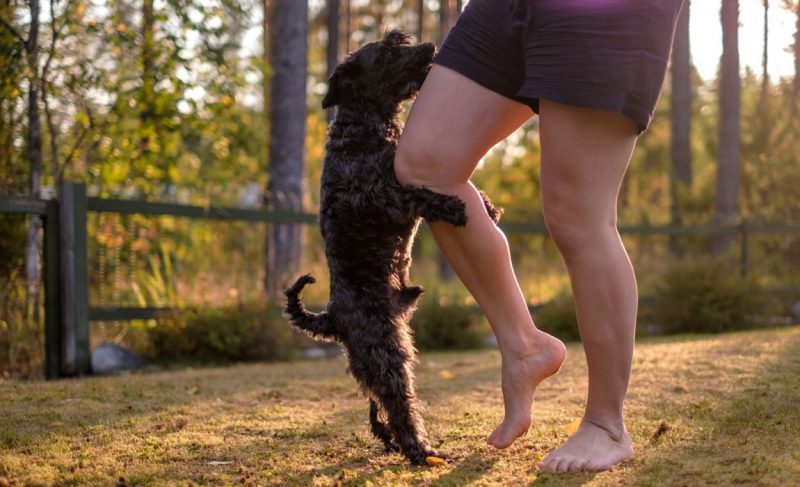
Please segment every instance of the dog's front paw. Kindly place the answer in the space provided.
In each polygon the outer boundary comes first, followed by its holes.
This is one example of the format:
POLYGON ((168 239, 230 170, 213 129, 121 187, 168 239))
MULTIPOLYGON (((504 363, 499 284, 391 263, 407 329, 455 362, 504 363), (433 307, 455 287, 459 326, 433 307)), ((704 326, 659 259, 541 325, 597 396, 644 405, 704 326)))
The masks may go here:
POLYGON ((455 226, 464 226, 467 224, 466 205, 461 199, 455 196, 441 195, 440 206, 433 216, 439 218, 427 218, 428 221, 433 221, 440 220, 451 224, 455 226))
POLYGON ((492 220, 495 224, 498 224, 502 215, 504 212, 503 208, 495 206, 491 201, 488 196, 484 191, 480 190, 479 189, 479 193, 483 201, 485 209, 492 220))
POLYGON ((467 224, 466 205, 459 197, 434 192, 424 187, 411 187, 404 189, 404 194, 409 208, 411 208, 414 215, 420 216, 429 222, 442 221, 449 223, 456 226, 463 226, 467 224))

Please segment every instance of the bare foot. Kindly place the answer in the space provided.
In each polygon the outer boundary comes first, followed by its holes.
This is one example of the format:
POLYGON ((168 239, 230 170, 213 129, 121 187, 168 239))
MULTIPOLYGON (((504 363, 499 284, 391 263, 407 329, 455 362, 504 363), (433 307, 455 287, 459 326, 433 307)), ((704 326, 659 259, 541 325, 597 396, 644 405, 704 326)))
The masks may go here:
POLYGON ((487 443, 500 449, 510 446, 516 438, 526 433, 531 424, 531 411, 535 389, 541 381, 557 372, 564 361, 566 349, 563 343, 555 337, 537 330, 537 335, 534 344, 522 353, 504 352, 502 359, 502 388, 505 412, 503 421, 493 431, 487 439, 487 443))
POLYGON ((599 471, 607 470, 633 455, 632 440, 625 429, 621 435, 614 435, 597 424, 584 420, 577 431, 564 445, 550 453, 538 466, 540 470, 554 472, 599 471))

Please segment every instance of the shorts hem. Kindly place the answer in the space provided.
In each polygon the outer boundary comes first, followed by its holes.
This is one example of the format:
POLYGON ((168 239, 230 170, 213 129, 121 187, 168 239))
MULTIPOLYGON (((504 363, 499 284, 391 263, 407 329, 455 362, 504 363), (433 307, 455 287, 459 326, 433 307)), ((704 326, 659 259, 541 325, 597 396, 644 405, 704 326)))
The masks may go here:
MULTIPOLYGON (((561 91, 555 91, 532 89, 521 90, 517 95, 517 98, 524 100, 534 111, 538 116, 539 112, 539 100, 543 99, 575 107, 591 109, 621 114, 632 120, 637 125, 637 133, 640 134, 646 130, 650 123, 650 114, 634 108, 624 102, 624 100, 616 101, 612 99, 600 97, 594 98, 584 98, 577 100, 568 93, 561 91)), ((625 94, 620 94, 620 98, 625 98, 625 94)))
POLYGON ((490 71, 484 68, 475 66, 475 60, 466 59, 455 50, 447 48, 447 44, 445 44, 435 57, 433 63, 452 70, 464 76, 485 88, 514 101, 530 106, 526 100, 517 95, 518 85, 512 86, 497 77, 491 76, 490 71))

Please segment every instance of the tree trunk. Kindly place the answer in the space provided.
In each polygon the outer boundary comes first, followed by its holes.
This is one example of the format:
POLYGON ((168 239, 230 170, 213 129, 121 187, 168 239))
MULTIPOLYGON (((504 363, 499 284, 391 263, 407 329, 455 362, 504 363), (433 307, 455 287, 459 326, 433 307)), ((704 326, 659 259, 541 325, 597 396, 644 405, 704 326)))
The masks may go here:
POLYGON ((769 0, 763 0, 763 23, 762 70, 762 78, 761 93, 759 103, 760 109, 763 109, 767 94, 769 84, 768 61, 768 42, 769 22, 768 18, 769 8, 769 0))
POLYGON ((455 0, 440 0, 440 26, 439 37, 437 45, 441 47, 442 44, 454 22, 456 17, 455 8, 455 0))
POLYGON ((425 17, 425 0, 418 0, 417 9, 417 25, 416 29, 417 37, 418 42, 423 42, 424 19, 425 17))
POLYGON ((800 99, 800 0, 795 5, 796 21, 795 28, 793 52, 794 52, 794 62, 795 72, 793 88, 794 108, 796 109, 798 105, 798 99, 800 99))
MULTIPOLYGON (((340 16, 339 14, 340 4, 339 0, 328 0, 327 9, 327 29, 328 33, 327 40, 327 76, 330 77, 339 61, 339 26, 340 16)), ((329 108, 327 112, 328 121, 331 121, 335 112, 333 108, 329 108)))
MULTIPOLYGON (((306 88, 308 45, 308 2, 293 0, 273 0, 268 12, 270 64, 273 70, 269 96, 270 111, 269 179, 266 196, 268 208, 275 210, 301 212, 303 208, 304 149, 306 117, 306 88)), ((299 270, 302 246, 300 225, 288 224, 274 224, 267 229, 265 289, 270 296, 276 296, 299 270)))
MULTIPOLYGON (((140 122, 143 128, 150 124, 151 119, 153 118, 155 101, 154 96, 155 83, 154 62, 155 51, 154 44, 154 20, 153 0, 143 0, 142 9, 142 92, 139 109, 139 114, 140 122)), ((141 139, 140 144, 143 156, 150 153, 149 137, 150 131, 144 131, 145 136, 141 139)))
POLYGON ((386 29, 385 20, 385 15, 386 9, 385 0, 372 0, 375 6, 375 10, 373 12, 373 16, 375 20, 376 32, 376 39, 382 38, 382 34, 386 29))
MULTIPOLYGON (((672 170, 670 174, 671 214, 671 223, 678 226, 682 221, 680 209, 680 200, 686 189, 691 188, 692 178, 691 161, 692 157, 690 140, 691 128, 691 115, 692 111, 690 43, 689 34, 689 17, 690 1, 686 0, 678 19, 672 52, 671 69, 671 148, 672 170)), ((680 251, 678 240, 676 236, 670 235, 669 246, 673 255, 678 255, 680 251)))
MULTIPOLYGON (((28 101, 28 129, 27 144, 30 173, 30 197, 39 199, 41 192, 42 170, 43 166, 42 157, 41 122, 39 104, 39 91, 40 87, 39 68, 39 17, 41 8, 39 0, 31 0, 29 4, 31 18, 28 38, 25 44, 29 72, 28 101)), ((42 221, 38 215, 32 215, 29 220, 29 224, 26 249, 26 294, 25 313, 32 309, 34 322, 38 322, 39 316, 39 298, 41 285, 40 272, 41 235, 42 221)))
POLYGON ((345 51, 348 53, 352 51, 352 33, 353 29, 352 20, 352 11, 351 0, 345 0, 345 17, 344 21, 345 27, 344 37, 345 41, 344 46, 345 51))
MULTIPOLYGON (((721 13, 723 36, 723 49, 719 84, 720 119, 719 124, 719 147, 715 204, 715 221, 719 224, 733 224, 738 212, 738 196, 740 181, 740 89, 738 43, 738 0, 723 0, 721 13)), ((714 240, 714 251, 719 255, 732 243, 735 235, 733 231, 726 231, 717 235, 714 240)))
POLYGON ((759 158, 766 154, 770 146, 770 134, 773 122, 770 118, 769 113, 769 94, 770 80, 768 68, 769 24, 769 0, 763 0, 763 29, 762 52, 762 77, 756 116, 755 133, 753 146, 754 150, 749 153, 754 153, 756 158, 759 158))

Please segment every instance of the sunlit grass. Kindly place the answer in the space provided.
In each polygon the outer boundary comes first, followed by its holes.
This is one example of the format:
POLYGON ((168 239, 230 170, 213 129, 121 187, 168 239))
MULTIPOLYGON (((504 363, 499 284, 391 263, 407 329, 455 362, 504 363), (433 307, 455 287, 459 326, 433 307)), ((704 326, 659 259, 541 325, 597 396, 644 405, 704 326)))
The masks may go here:
POLYGON ((563 371, 542 386, 536 399, 534 428, 509 449, 498 452, 484 443, 485 436, 503 415, 499 386, 499 354, 495 351, 423 354, 418 370, 419 393, 427 405, 425 416, 432 441, 454 458, 448 465, 436 468, 411 468, 398 454, 387 455, 369 433, 365 400, 357 395, 353 380, 345 375, 343 358, 323 361, 153 372, 112 378, 94 378, 47 383, 0 382, 0 484, 113 484, 123 477, 128 484, 156 485, 167 484, 336 485, 460 485, 593 484, 681 485, 749 483, 786 486, 800 477, 800 454, 796 433, 800 425, 800 328, 705 337, 651 340, 638 345, 634 361, 634 373, 627 403, 627 422, 637 450, 636 456, 608 473, 560 475, 537 474, 533 464, 566 439, 567 426, 580 416, 586 387, 585 363, 579 346, 572 345, 563 371))

